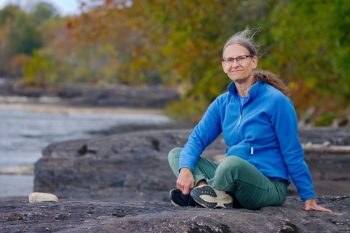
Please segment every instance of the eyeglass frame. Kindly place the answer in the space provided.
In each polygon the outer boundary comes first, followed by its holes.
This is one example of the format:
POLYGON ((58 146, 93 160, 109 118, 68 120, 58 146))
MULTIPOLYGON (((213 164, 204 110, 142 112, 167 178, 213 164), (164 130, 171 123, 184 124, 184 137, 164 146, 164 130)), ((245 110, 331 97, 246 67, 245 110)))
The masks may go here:
POLYGON ((250 54, 248 55, 242 55, 235 57, 230 57, 227 59, 222 58, 222 62, 224 62, 224 64, 232 64, 236 61, 239 65, 242 65, 242 62, 248 58, 249 57, 251 58, 256 56, 250 54), (240 60, 238 59, 241 58, 240 60), (243 57, 245 58, 242 58, 243 57))

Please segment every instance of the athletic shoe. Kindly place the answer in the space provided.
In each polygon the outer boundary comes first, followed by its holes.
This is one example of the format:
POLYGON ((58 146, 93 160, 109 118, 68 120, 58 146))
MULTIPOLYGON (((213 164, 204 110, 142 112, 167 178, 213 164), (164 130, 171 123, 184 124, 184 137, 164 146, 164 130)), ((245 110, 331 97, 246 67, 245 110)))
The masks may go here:
POLYGON ((177 207, 183 207, 190 206, 195 207, 199 205, 193 200, 193 198, 189 195, 185 195, 178 189, 175 189, 171 190, 169 194, 170 194, 170 199, 173 205, 177 207))
POLYGON ((196 202, 202 206, 208 208, 232 208, 233 206, 233 198, 229 195, 223 191, 220 191, 213 188, 207 185, 203 185, 205 186, 196 187, 192 190, 190 194, 191 196, 194 200, 196 202))

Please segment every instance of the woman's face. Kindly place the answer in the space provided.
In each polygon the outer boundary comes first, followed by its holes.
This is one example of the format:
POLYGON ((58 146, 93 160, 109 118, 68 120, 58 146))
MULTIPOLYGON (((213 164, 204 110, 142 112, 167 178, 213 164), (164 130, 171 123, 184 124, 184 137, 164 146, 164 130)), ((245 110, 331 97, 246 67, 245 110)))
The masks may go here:
POLYGON ((225 48, 223 53, 223 57, 222 66, 224 71, 232 81, 239 83, 243 83, 247 81, 252 78, 252 74, 253 70, 257 67, 258 57, 250 55, 250 54, 248 49, 238 44, 232 44, 225 48))

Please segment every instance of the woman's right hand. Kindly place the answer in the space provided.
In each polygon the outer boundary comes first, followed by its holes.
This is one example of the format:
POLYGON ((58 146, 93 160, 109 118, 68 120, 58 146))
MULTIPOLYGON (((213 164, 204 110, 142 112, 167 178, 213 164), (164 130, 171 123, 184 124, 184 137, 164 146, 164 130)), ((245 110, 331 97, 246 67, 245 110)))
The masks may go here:
POLYGON ((189 168, 182 168, 180 171, 180 173, 176 182, 176 187, 180 190, 181 190, 184 195, 188 195, 190 192, 194 187, 194 178, 192 172, 189 168))

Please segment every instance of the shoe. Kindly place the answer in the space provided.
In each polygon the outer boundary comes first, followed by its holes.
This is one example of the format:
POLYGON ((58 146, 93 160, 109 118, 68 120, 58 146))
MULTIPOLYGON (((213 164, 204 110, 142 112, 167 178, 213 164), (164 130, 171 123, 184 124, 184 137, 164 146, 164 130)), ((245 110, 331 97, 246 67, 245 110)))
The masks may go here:
POLYGON ((171 190, 169 194, 170 194, 170 199, 173 205, 177 207, 183 207, 190 206, 195 207, 199 205, 193 200, 193 198, 189 195, 185 195, 181 192, 182 191, 178 189, 175 189, 171 190))
POLYGON ((196 202, 202 206, 208 208, 232 208, 233 206, 233 198, 229 195, 226 192, 217 190, 207 185, 203 185, 205 186, 196 187, 192 190, 190 194, 191 196, 194 200, 196 202))

